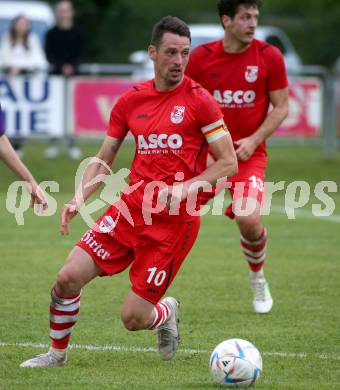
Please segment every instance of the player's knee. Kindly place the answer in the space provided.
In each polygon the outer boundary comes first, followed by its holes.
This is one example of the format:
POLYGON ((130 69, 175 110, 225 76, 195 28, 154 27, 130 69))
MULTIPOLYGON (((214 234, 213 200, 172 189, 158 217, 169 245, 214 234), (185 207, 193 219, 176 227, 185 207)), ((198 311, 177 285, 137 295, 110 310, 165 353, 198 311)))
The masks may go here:
POLYGON ((249 215, 251 216, 241 217, 237 217, 237 222, 239 226, 241 234, 247 239, 251 240, 256 239, 262 234, 263 230, 263 226, 261 222, 260 217, 256 215, 249 215))
POLYGON ((131 315, 126 315, 122 314, 122 321, 124 325, 125 328, 130 331, 135 331, 139 329, 139 325, 138 320, 135 316, 131 315))
POLYGON ((143 321, 143 319, 141 318, 135 313, 131 310, 125 308, 124 310, 124 307, 121 314, 121 318, 125 328, 130 331, 135 331, 146 328, 145 327, 143 321))
POLYGON ((76 293, 80 291, 83 286, 81 275, 78 269, 72 266, 72 261, 76 259, 74 259, 72 253, 71 253, 68 258, 64 266, 62 267, 57 276, 56 286, 58 291, 66 295, 76 293))
POLYGON ((65 295, 72 294, 76 292, 80 291, 81 287, 79 283, 72 273, 71 271, 66 268, 62 268, 59 272, 57 276, 56 286, 58 291, 63 294, 65 295))

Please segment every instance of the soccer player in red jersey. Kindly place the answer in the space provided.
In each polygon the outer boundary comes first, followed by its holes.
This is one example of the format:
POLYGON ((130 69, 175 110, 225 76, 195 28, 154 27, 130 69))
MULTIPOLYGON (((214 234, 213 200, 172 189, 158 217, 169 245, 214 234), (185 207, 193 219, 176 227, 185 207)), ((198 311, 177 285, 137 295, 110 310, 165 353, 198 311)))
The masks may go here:
MULTIPOLYGON (((218 4, 219 16, 225 31, 224 39, 202 45, 193 50, 185 74, 198 82, 212 94, 220 105, 234 144, 238 160, 239 173, 226 183, 231 193, 232 203, 226 210, 226 215, 236 219, 241 234, 241 248, 250 267, 250 278, 254 294, 254 310, 258 313, 267 313, 272 309, 273 301, 263 271, 267 242, 267 233, 260 217, 260 207, 263 200, 265 174, 267 159, 265 140, 269 138, 286 117, 288 112, 288 84, 283 57, 279 50, 267 43, 254 38, 259 16, 260 0, 220 0, 218 4), (272 109, 268 112, 271 103, 272 109)), ((204 196, 203 203, 207 201, 213 194, 204 196)))
POLYGON ((0 157, 11 170, 20 178, 25 181, 28 185, 28 189, 31 195, 31 205, 37 204, 41 205, 43 209, 47 209, 47 203, 43 192, 38 185, 31 173, 26 166, 25 166, 16 153, 5 134, 4 123, 3 118, 3 114, 0 105, 0 157))
POLYGON ((80 199, 86 200, 100 185, 98 178, 104 179, 128 130, 132 131, 136 144, 136 153, 131 169, 129 191, 125 191, 118 202, 110 206, 95 226, 88 230, 73 249, 59 273, 51 294, 50 315, 50 328, 51 346, 48 352, 22 363, 21 367, 37 367, 61 365, 65 364, 70 336, 78 317, 82 288, 95 277, 119 273, 131 265, 130 272, 131 288, 122 307, 121 318, 126 328, 131 331, 146 329, 155 329, 158 337, 158 349, 163 360, 170 360, 176 353, 179 341, 178 324, 178 301, 172 297, 162 298, 195 241, 199 228, 199 217, 188 211, 186 199, 191 197, 193 189, 199 180, 214 185, 220 177, 231 176, 237 172, 237 158, 221 112, 216 102, 210 94, 198 84, 184 75, 189 56, 190 32, 186 24, 178 18, 167 16, 155 25, 148 51, 154 63, 155 79, 137 85, 122 95, 112 110, 107 135, 95 161, 87 166, 81 183, 74 197, 62 210, 61 221, 61 234, 68 234, 70 220, 75 216, 81 205, 80 199), (216 159, 212 165, 206 168, 208 142, 216 159), (144 218, 152 211, 152 218, 144 218))

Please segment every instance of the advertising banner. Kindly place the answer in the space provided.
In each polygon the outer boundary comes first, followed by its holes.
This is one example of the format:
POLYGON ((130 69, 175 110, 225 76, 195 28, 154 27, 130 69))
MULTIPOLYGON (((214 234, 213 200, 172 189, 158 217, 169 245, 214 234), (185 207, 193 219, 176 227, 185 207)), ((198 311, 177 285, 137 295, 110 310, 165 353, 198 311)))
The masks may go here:
POLYGON ((320 135, 322 126, 322 113, 323 97, 322 84, 320 80, 316 78, 293 78, 289 80, 289 115, 280 127, 274 134, 275 137, 315 137, 320 135))
POLYGON ((4 116, 4 124, 7 136, 12 137, 52 137, 56 138, 64 136, 64 97, 65 83, 64 78, 55 76, 49 77, 44 75, 8 77, 9 76, 0 76, 0 100, 4 116))
MULTIPOLYGON (((77 78, 72 81, 70 103, 71 117, 70 127, 75 135, 99 135, 104 133, 107 129, 110 113, 112 108, 119 96, 136 83, 128 79, 123 79, 111 77, 101 78, 87 78, 77 78)), ((320 80, 316 78, 295 78, 290 80, 289 89, 289 115, 282 125, 275 133, 274 137, 315 137, 320 135, 322 122, 322 84, 320 80)))
POLYGON ((100 78, 76 78, 71 82, 70 89, 71 93, 70 102, 70 108, 72 111, 70 117, 70 127, 73 131, 74 135, 99 135, 106 132, 109 120, 111 109, 121 94, 136 83, 129 79, 108 77, 100 78))

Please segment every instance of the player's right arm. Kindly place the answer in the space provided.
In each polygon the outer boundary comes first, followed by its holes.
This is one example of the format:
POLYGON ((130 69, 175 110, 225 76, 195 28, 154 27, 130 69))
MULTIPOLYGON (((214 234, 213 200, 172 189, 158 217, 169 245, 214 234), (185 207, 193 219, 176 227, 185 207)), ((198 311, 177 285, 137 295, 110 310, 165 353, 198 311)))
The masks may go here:
POLYGON ((87 166, 73 198, 63 207, 61 214, 61 220, 60 231, 62 235, 69 234, 69 222, 78 212, 80 208, 84 203, 98 188, 110 173, 110 169, 119 150, 120 146, 128 131, 128 125, 127 121, 128 111, 125 100, 125 93, 118 100, 112 109, 107 134, 101 147, 95 158, 91 160, 87 166))
POLYGON ((110 168, 112 165, 122 142, 124 138, 117 138, 106 136, 100 149, 95 158, 90 161, 85 169, 84 173, 73 198, 64 206, 61 212, 61 220, 60 231, 63 236, 69 233, 69 222, 78 212, 80 208, 86 201, 98 188, 103 182, 108 175, 110 175, 110 168))
POLYGON ((110 173, 110 169, 117 153, 124 138, 117 138, 106 136, 102 145, 94 159, 90 161, 85 169, 84 173, 73 198, 69 202, 65 204, 61 212, 61 218, 60 231, 62 235, 67 235, 69 232, 69 224, 71 220, 78 212, 80 208, 85 202, 98 188, 110 173))

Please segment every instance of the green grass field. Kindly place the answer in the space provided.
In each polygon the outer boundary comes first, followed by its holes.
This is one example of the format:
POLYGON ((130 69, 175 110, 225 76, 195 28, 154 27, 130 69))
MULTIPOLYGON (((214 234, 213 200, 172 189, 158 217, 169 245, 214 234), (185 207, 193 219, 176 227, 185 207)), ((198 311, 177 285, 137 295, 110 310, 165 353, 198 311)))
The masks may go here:
MULTIPOLYGON (((262 316, 253 314, 246 264, 240 252, 238 232, 235 225, 225 217, 208 215, 203 218, 200 237, 168 292, 181 300, 181 328, 182 342, 177 356, 171 362, 163 363, 155 351, 156 345, 155 335, 151 332, 130 333, 123 328, 120 319, 120 307, 130 286, 127 271, 113 278, 102 278, 89 285, 83 294, 80 318, 71 341, 77 347, 70 351, 68 364, 64 368, 32 370, 18 368, 22 361, 46 350, 48 342, 48 318, 49 290, 65 258, 86 227, 80 218, 74 221, 70 237, 59 237, 58 215, 50 217, 37 217, 30 210, 25 215, 25 226, 17 226, 13 215, 5 211, 5 193, 14 176, 0 165, 0 246, 1 250, 0 279, 0 389, 7 389, 216 389, 208 371, 208 359, 213 348, 222 340, 234 337, 247 339, 255 344, 263 355, 264 371, 255 388, 269 390, 340 389, 340 192, 330 194, 336 205, 333 219, 311 217, 313 197, 293 221, 282 212, 284 205, 284 191, 274 195, 273 202, 275 208, 271 215, 264 218, 270 236, 266 272, 274 299, 274 307, 270 314, 262 316)), ((271 148, 267 181, 281 181, 306 180, 313 188, 319 180, 333 180, 340 186, 340 159, 329 161, 323 159, 318 148, 271 148)), ((60 185, 60 194, 53 194, 60 206, 72 196, 73 177, 77 164, 63 157, 49 163, 41 158, 43 145, 27 145, 25 161, 40 180, 56 180, 60 185)), ((127 145, 122 148, 117 167, 128 166, 132 153, 131 146, 127 145)), ((87 155, 93 155, 98 146, 87 146, 83 148, 87 155)))

